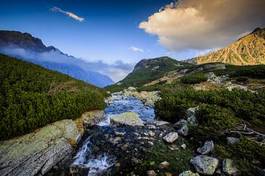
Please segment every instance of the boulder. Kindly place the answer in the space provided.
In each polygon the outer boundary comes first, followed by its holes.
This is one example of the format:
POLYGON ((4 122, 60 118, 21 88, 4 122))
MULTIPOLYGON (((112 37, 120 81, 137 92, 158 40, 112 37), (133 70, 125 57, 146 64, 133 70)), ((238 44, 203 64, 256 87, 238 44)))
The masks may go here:
POLYGON ((213 175, 217 167, 219 162, 218 159, 211 157, 203 155, 200 155, 195 157, 190 161, 192 165, 193 165, 197 172, 202 174, 209 175, 213 175))
POLYGON ((223 172, 227 174, 228 175, 235 175, 238 171, 238 170, 235 166, 232 160, 230 159, 224 159, 222 165, 223 172))
POLYGON ((214 149, 214 142, 212 141, 206 141, 203 146, 197 149, 197 152, 204 155, 209 153, 213 151, 214 149))
POLYGON ((94 123, 92 118, 96 116, 100 117, 100 114, 103 114, 103 111, 92 111, 79 118, 74 121, 69 119, 65 120, 58 121, 48 125, 33 132, 16 138, 4 141, 0 141, 0 176, 27 176, 44 175, 48 173, 52 168, 64 168, 70 165, 75 146, 79 141, 84 131, 85 126, 84 123, 94 123), (87 121, 85 120, 88 114, 91 121, 87 121))
POLYGON ((13 139, 1 142, 0 145, 0 175, 3 176, 11 175, 14 176, 33 176, 39 174, 43 175, 47 173, 50 169, 57 165, 64 165, 65 162, 70 161, 73 151, 73 144, 76 144, 81 134, 73 120, 62 120, 46 126, 42 128, 35 132, 13 139))
POLYGON ((197 124, 197 120, 195 114, 196 116, 196 112, 198 109, 198 107, 194 107, 187 109, 186 114, 188 125, 196 126, 197 124))
POLYGON ((187 126, 188 122, 185 120, 183 119, 174 124, 174 126, 177 130, 178 133, 183 136, 187 136, 188 134, 189 129, 188 128, 188 124, 187 126))
POLYGON ((190 171, 185 171, 178 175, 181 176, 201 176, 197 173, 193 173, 193 172, 189 170, 190 171))
POLYGON ((167 142, 167 143, 171 143, 175 142, 178 138, 178 133, 174 132, 172 132, 168 133, 165 137, 164 135, 163 140, 167 142))
POLYGON ((138 114, 134 112, 127 112, 117 115, 112 116, 110 120, 111 122, 111 124, 125 125, 134 126, 144 126, 144 124, 142 120, 140 119, 138 114))

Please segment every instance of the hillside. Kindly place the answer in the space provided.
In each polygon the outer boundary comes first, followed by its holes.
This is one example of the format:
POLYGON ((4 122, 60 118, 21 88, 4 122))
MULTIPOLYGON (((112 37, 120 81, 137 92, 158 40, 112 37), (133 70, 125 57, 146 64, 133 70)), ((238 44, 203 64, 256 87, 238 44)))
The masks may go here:
POLYGON ((115 89, 115 87, 125 87, 132 86, 136 87, 141 86, 150 82, 158 79, 164 76, 166 73, 179 69, 192 66, 192 64, 190 64, 183 62, 178 61, 168 57, 161 57, 157 58, 149 59, 144 59, 135 65, 134 70, 124 79, 116 84, 107 88, 111 89, 115 89))
POLYGON ((101 74, 94 70, 92 70, 90 64, 82 60, 66 54, 62 52, 58 49, 53 46, 45 46, 41 40, 41 39, 34 37, 28 33, 23 33, 16 31, 8 31, 0 30, 0 53, 2 53, 13 57, 20 58, 27 61, 40 65, 48 69, 61 72, 75 78, 100 87, 104 87, 113 83, 113 82, 108 76, 101 74))
POLYGON ((36 129, 52 122, 63 119, 74 118, 80 117, 83 112, 96 109, 102 109, 104 106, 104 92, 98 88, 57 72, 47 70, 39 66, 12 58, 4 55, 0 55, 0 116, 1 116, 0 123, 0 139, 5 139, 19 135, 31 132, 36 129))
POLYGON ((209 54, 205 56, 198 57, 193 59, 194 62, 198 64, 214 62, 219 62, 236 65, 250 65, 265 64, 265 28, 262 29, 258 28, 251 33, 241 38, 233 43, 227 47, 219 50, 215 52, 209 54))

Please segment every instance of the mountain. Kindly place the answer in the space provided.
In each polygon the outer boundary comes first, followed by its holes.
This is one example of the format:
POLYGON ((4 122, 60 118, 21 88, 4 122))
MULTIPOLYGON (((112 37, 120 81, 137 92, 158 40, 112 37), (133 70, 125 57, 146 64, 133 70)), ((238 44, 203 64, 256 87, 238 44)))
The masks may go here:
POLYGON ((104 91, 92 85, 90 85, 82 81, 74 79, 72 77, 53 71, 51 71, 37 65, 0 54, 0 117, 0 140, 31 132, 36 129, 45 125, 59 120, 80 117, 82 113, 91 110, 100 109, 104 108, 104 91))
POLYGON ((82 60, 69 55, 65 54, 58 49, 52 46, 45 46, 41 40, 32 36, 31 34, 14 31, 0 31, 0 52, 7 55, 19 58, 43 66, 43 67, 63 73, 73 77, 95 85, 99 87, 104 87, 108 85, 113 84, 113 81, 107 76, 92 70, 92 66, 88 63, 82 60))
POLYGON ((239 39, 225 48, 219 50, 215 52, 209 54, 205 56, 198 57, 193 59, 194 62, 198 64, 214 62, 219 62, 236 65, 252 65, 265 64, 265 28, 261 29, 262 28, 257 28, 251 33, 239 39))
POLYGON ((151 82, 152 81, 156 80, 163 77, 166 73, 179 69, 186 67, 192 66, 193 65, 185 62, 178 61, 169 57, 161 57, 157 58, 149 59, 144 59, 139 62, 135 65, 134 70, 126 77, 121 81, 112 86, 107 87, 115 89, 115 87, 127 87, 131 86, 138 87, 151 82))

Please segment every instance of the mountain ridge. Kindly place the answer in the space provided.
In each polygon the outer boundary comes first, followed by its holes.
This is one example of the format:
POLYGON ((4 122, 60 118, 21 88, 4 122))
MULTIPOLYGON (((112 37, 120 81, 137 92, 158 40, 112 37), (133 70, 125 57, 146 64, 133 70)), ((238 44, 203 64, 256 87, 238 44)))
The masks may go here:
POLYGON ((95 85, 100 87, 104 87, 108 85, 113 84, 113 82, 108 76, 91 70, 88 63, 82 60, 66 54, 61 51, 53 46, 45 46, 41 40, 41 39, 34 37, 28 33, 23 33, 18 31, 14 31, 0 30, 0 52, 4 54, 22 59, 42 66, 46 68, 66 74, 73 77, 95 85), (67 65, 68 67, 62 68, 67 65))
POLYGON ((256 28, 254 31, 240 38, 226 47, 203 56, 196 57, 189 61, 189 62, 193 62, 197 64, 209 63, 216 62, 220 62, 228 64, 237 65, 252 65, 265 64, 265 28, 256 28))

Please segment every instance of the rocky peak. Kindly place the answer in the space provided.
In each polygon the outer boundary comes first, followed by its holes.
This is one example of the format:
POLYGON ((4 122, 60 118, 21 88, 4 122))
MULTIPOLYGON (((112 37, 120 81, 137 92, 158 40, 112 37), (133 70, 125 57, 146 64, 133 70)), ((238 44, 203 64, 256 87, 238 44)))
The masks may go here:
POLYGON ((220 62, 235 65, 252 65, 265 64, 265 28, 256 28, 253 32, 239 39, 225 48, 219 50, 215 52, 213 52, 205 56, 201 56, 194 59, 197 64, 209 63, 214 62, 220 62))
POLYGON ((11 47, 18 48, 27 49, 38 52, 42 52, 54 50, 58 50, 56 48, 52 46, 46 47, 40 39, 32 36, 31 34, 27 33, 23 33, 18 31, 14 31, 0 30, 0 47, 11 47))

